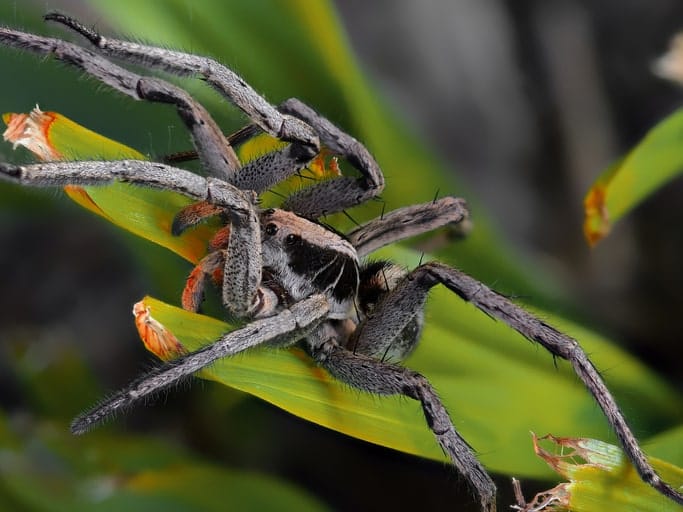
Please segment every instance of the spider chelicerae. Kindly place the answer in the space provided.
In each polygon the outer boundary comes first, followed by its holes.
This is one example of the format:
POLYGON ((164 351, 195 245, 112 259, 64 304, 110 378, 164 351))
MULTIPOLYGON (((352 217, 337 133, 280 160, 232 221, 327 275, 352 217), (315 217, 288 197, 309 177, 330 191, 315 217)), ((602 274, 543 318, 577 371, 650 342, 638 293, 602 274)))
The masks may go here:
POLYGON ((196 201, 176 215, 171 231, 176 235, 212 216, 219 216, 226 222, 212 242, 210 253, 199 262, 188 280, 182 299, 185 309, 198 310, 206 283, 218 275, 223 305, 231 316, 248 321, 244 327, 226 334, 209 346, 157 367, 73 421, 72 432, 82 434, 116 412, 179 381, 218 360, 256 346, 284 347, 297 344, 334 377, 356 388, 376 395, 401 395, 420 401, 427 423, 444 452, 474 490, 483 511, 495 510, 495 485, 465 440, 460 436, 432 386, 423 375, 387 361, 401 361, 417 346, 423 323, 423 308, 430 289, 438 283, 571 364, 606 416, 628 456, 644 481, 681 504, 683 495, 661 480, 646 458, 606 385, 578 343, 476 280, 439 262, 428 262, 408 271, 388 261, 361 262, 365 256, 378 248, 450 224, 462 223, 469 216, 464 200, 450 197, 395 210, 342 235, 316 221, 379 196, 385 186, 381 169, 363 145, 296 98, 274 107, 258 94, 235 73, 209 58, 104 37, 72 18, 53 12, 44 17, 77 31, 94 45, 94 51, 63 41, 0 27, 0 43, 63 60, 132 98, 172 104, 189 131, 207 178, 163 163, 136 160, 60 162, 20 166, 0 163, 0 177, 28 186, 103 185, 116 181, 178 192, 196 201), (159 78, 140 76, 109 61, 104 56, 178 75, 200 77, 242 110, 252 122, 242 133, 246 137, 261 130, 289 144, 241 166, 233 148, 208 112, 185 91, 159 78), (360 178, 341 176, 318 182, 289 196, 279 208, 260 209, 257 195, 307 167, 324 147, 353 165, 360 172, 360 178))

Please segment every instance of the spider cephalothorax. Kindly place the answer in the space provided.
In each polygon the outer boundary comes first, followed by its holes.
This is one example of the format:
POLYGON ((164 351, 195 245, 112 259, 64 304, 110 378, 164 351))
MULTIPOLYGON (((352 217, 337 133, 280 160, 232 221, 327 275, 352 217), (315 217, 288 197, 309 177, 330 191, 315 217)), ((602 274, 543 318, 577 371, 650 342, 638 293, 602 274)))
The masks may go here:
POLYGON ((82 34, 97 48, 96 52, 56 39, 0 27, 0 43, 59 58, 133 98, 175 105, 193 140, 207 178, 166 164, 138 160, 61 162, 21 166, 0 163, 0 177, 29 186, 101 185, 116 181, 175 191, 196 201, 178 213, 171 230, 176 235, 210 216, 219 215, 225 223, 211 241, 208 254, 189 275, 182 300, 184 307, 197 310, 207 281, 219 284, 223 306, 230 316, 246 321, 244 327, 225 334, 210 345, 150 371, 72 422, 72 432, 81 434, 118 411, 190 375, 217 360, 259 345, 280 346, 302 345, 312 358, 333 376, 354 387, 378 395, 404 395, 420 402, 428 425, 442 449, 475 491, 483 510, 495 510, 495 485, 465 440, 460 437, 440 399, 424 376, 396 364, 412 351, 418 341, 423 321, 423 308, 429 290, 438 283, 569 363, 605 414, 641 477, 662 493, 683 504, 683 495, 661 480, 650 465, 605 384, 579 344, 469 276, 435 261, 408 271, 384 261, 362 263, 367 255, 382 246, 450 224, 463 222, 468 214, 464 200, 450 197, 389 212, 343 236, 315 221, 320 217, 352 207, 380 195, 385 183, 380 168, 364 146, 298 100, 292 99, 274 108, 233 72, 209 58, 105 38, 71 18, 55 13, 45 16, 82 34), (242 166, 230 144, 206 110, 182 89, 160 79, 141 76, 108 61, 103 55, 174 74, 199 76, 241 109, 253 123, 239 134, 244 137, 261 130, 289 144, 242 166), (289 196, 278 209, 260 210, 256 196, 310 164, 322 147, 356 167, 361 177, 341 176, 318 182, 289 196))
MULTIPOLYGON (((338 343, 354 352, 392 361, 404 360, 415 347, 420 336, 423 318, 422 303, 416 303, 413 318, 402 327, 399 334, 381 339, 369 340, 360 336, 362 330, 356 327, 368 317, 380 301, 404 279, 407 273, 403 268, 390 262, 377 260, 361 265, 355 248, 344 236, 326 227, 285 210, 270 208, 260 212, 262 263, 262 279, 248 315, 253 318, 270 317, 296 302, 317 293, 326 295, 331 307, 327 316, 333 326, 338 343)), ((222 285, 223 271, 226 261, 226 251, 229 239, 229 226, 225 226, 210 243, 212 251, 196 266, 189 276, 183 295, 187 298, 184 304, 187 309, 197 311, 207 282, 210 277, 217 286, 222 285)), ((188 208, 196 209, 196 205, 209 214, 222 213, 215 209, 206 209, 204 203, 197 203, 188 208)), ((180 213, 185 217, 187 209, 180 213)))
POLYGON ((359 279, 359 262, 355 248, 346 240, 332 231, 285 210, 270 209, 262 212, 261 221, 263 265, 281 284, 295 302, 317 293, 325 294, 330 302, 330 310, 328 317, 332 319, 347 319, 358 289, 359 279))

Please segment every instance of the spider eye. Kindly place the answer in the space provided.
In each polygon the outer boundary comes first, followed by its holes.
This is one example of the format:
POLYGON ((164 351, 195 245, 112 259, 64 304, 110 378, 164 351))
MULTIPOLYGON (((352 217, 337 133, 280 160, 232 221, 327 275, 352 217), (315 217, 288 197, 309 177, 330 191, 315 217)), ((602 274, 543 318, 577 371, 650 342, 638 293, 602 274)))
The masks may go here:
POLYGON ((293 234, 289 234, 286 238, 285 241, 287 244, 292 245, 296 243, 301 240, 301 237, 297 235, 293 234))
POLYGON ((278 231, 278 227, 275 223, 270 223, 266 225, 265 229, 265 233, 270 236, 271 236, 275 235, 278 231))
POLYGON ((273 208, 268 208, 268 209, 264 211, 264 213, 266 216, 270 216, 274 214, 275 213, 275 209, 273 208))

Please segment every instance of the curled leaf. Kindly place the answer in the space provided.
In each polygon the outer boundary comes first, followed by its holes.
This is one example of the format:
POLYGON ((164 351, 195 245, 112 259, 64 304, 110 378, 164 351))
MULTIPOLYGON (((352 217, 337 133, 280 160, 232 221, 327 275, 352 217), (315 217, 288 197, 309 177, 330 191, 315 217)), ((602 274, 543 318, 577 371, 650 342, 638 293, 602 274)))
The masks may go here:
MULTIPOLYGON (((539 438, 533 434, 534 450, 551 468, 569 481, 536 495, 530 503, 517 506, 516 509, 525 512, 557 511, 594 512, 609 510, 641 512, 659 512, 680 510, 680 506, 657 492, 643 481, 620 448, 598 440, 582 438, 557 437, 549 435, 539 438), (539 442, 545 440, 551 441, 556 449, 552 451, 544 449, 539 442)), ((683 485, 683 469, 651 456, 649 460, 665 481, 677 486, 683 485)))
POLYGON ((71 160, 92 159, 96 157, 108 159, 146 159, 145 155, 135 150, 101 135, 84 127, 57 112, 44 112, 37 106, 29 113, 6 113, 2 116, 7 128, 3 134, 5 140, 12 143, 15 150, 17 146, 25 147, 40 159, 45 161, 58 160, 71 160))

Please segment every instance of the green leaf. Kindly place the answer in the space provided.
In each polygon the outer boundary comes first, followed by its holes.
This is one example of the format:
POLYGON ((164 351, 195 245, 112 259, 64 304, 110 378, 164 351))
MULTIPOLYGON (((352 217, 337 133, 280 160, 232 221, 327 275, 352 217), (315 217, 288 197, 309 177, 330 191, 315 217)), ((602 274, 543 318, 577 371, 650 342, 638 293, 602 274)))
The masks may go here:
MULTIPOLYGON (((428 310, 428 320, 423 337, 423 346, 406 364, 428 376, 453 416, 458 429, 480 454, 482 460, 490 469, 518 476, 548 478, 549 471, 535 459, 528 443, 528 430, 544 432, 580 432, 598 436, 605 433, 605 420, 586 391, 569 371, 556 372, 549 358, 504 325, 497 323, 444 290, 437 290, 428 310), (500 354, 501 346, 510 349, 512 357, 500 354), (532 396, 534 400, 518 399, 532 396)), ((250 393, 308 420, 358 438, 406 452, 440 460, 445 459, 425 423, 419 404, 395 397, 380 398, 356 391, 333 380, 299 351, 276 351, 265 349, 219 361, 200 375, 250 393)), ((614 369, 609 380, 630 390, 632 403, 641 402, 653 416, 667 416, 673 403, 683 406, 675 394, 633 358, 609 346, 594 334, 581 330, 593 353, 605 353, 614 369), (647 384, 644 388, 630 386, 634 377, 647 384)), ((143 301, 150 309, 152 316, 174 334, 187 349, 194 350, 232 329, 228 324, 147 298, 143 301)), ((418 257, 414 252, 391 249, 382 254, 400 262, 418 257)), ((564 324, 571 331, 579 327, 564 324)))
POLYGON ((674 462, 679 465, 683 465, 683 424, 679 426, 660 433, 648 439, 646 445, 647 451, 650 455, 674 462))
POLYGON ((590 245, 594 245, 610 232, 612 225, 661 187, 678 176, 683 169, 683 109, 674 113, 652 128, 641 141, 620 161, 611 166, 597 179, 588 192, 584 201, 585 214, 584 231, 585 236, 590 245))
MULTIPOLYGON (((580 432, 584 435, 599 434, 605 422, 601 415, 579 416, 575 425, 567 419, 567 411, 590 410, 592 403, 584 388, 576 385, 573 375, 556 373, 546 360, 531 356, 531 347, 505 326, 497 324, 447 292, 439 291, 432 301, 430 321, 423 335, 431 350, 419 351, 411 362, 434 382, 450 409, 461 415, 462 430, 471 444, 484 454, 481 459, 492 469, 521 476, 543 477, 548 471, 536 462, 525 444, 514 440, 524 439, 529 429, 546 432, 580 432), (493 410, 504 417, 504 429, 493 430, 485 424, 493 410), (509 398, 534 394, 538 402, 516 403, 509 398), (549 406, 562 396, 560 412, 549 415, 549 406), (501 357, 501 342, 509 342, 506 357, 501 357), (461 394, 461 388, 476 391, 461 394)), ((348 391, 347 386, 336 382, 300 354, 296 357, 289 353, 260 351, 255 359, 246 356, 219 363, 206 372, 205 376, 262 398, 301 417, 358 438, 413 454, 439 459, 444 457, 425 425, 418 404, 406 405, 402 398, 382 399, 348 391)), ((170 236, 170 225, 176 212, 189 203, 187 199, 176 194, 117 184, 105 187, 71 188, 70 195, 96 213, 138 235, 169 248, 195 262, 203 255, 212 232, 210 225, 179 238, 170 236)), ((614 384, 628 387, 634 376, 641 386, 631 391, 631 400, 641 400, 649 406, 651 416, 664 413, 678 399, 636 362, 603 345, 592 333, 584 332, 581 337, 593 351, 602 354, 609 351, 609 362, 621 369, 610 376, 614 384)), ((44 130, 56 154, 86 157, 94 139, 102 157, 140 156, 135 152, 93 133, 58 114, 50 113, 50 123, 44 130)), ((153 314, 191 349, 213 341, 230 327, 226 324, 147 300, 153 314)), ((410 265, 420 257, 415 253, 394 248, 382 252, 380 256, 410 265)), ((269 141, 255 140, 256 148, 244 148, 250 155, 271 149, 269 141)), ((575 331, 577 327, 568 325, 564 328, 575 331)))

